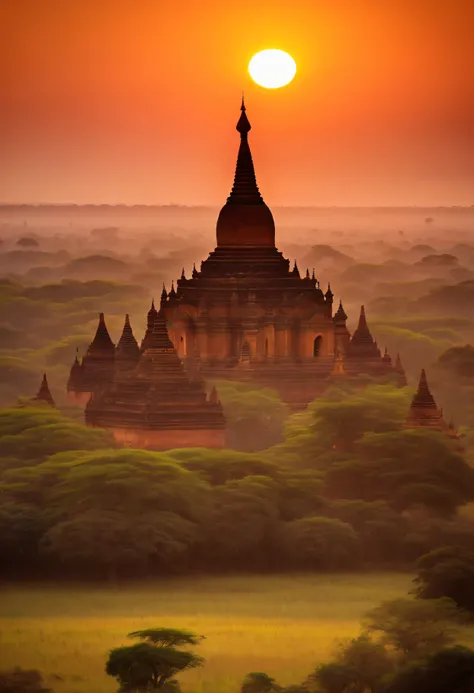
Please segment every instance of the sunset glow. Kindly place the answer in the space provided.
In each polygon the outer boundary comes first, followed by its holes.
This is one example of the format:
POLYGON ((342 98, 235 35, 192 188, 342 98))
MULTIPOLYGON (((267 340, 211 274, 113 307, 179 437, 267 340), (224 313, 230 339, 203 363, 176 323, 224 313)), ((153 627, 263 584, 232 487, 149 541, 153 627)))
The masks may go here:
POLYGON ((280 88, 290 83, 293 79, 296 73, 296 64, 292 57, 287 53, 278 49, 269 49, 260 52, 253 56, 249 64, 249 72, 253 80, 261 86, 270 89, 280 88))

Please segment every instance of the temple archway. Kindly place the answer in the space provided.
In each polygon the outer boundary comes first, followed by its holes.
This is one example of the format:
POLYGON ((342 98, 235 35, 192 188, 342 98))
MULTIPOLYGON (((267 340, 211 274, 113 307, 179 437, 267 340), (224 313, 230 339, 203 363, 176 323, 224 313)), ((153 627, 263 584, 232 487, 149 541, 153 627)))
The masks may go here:
POLYGON ((321 351, 322 342, 322 338, 319 334, 314 340, 313 345, 313 355, 314 357, 318 357, 320 355, 321 351))

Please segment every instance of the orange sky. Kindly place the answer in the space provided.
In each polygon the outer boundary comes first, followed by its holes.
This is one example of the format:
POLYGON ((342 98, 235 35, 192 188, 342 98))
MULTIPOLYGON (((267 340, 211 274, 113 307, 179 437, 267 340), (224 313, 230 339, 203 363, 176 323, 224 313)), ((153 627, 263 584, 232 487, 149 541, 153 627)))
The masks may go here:
POLYGON ((4 0, 0 1, 0 202, 150 203, 221 204, 230 190, 239 135, 235 132, 241 88, 245 89, 257 177, 264 197, 270 205, 335 205, 474 204, 474 2, 468 0, 204 0, 4 0), (248 60, 256 51, 274 46, 292 53, 299 68, 293 84, 280 90, 266 90, 252 84, 247 72, 248 60))

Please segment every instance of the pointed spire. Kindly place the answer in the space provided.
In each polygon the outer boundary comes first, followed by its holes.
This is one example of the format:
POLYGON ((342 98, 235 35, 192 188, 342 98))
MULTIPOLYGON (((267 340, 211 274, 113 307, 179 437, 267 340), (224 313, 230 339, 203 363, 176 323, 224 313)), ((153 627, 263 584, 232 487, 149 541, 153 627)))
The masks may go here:
POLYGON ((126 313, 124 325, 121 336, 116 349, 116 355, 118 360, 124 361, 137 362, 139 355, 139 349, 138 344, 134 336, 129 317, 126 313))
POLYGON ((185 268, 183 266, 181 276, 181 280, 186 280, 185 272, 185 268))
POLYGON ((108 332, 105 322, 104 313, 101 312, 99 315, 99 323, 93 340, 88 349, 88 355, 92 352, 99 351, 107 351, 114 352, 115 346, 112 341, 108 332))
POLYGON ((305 279, 308 280, 310 280, 310 275, 309 270, 307 267, 306 272, 305 279))
POLYGON ((315 274, 315 270, 313 267, 311 279, 312 282, 314 287, 318 287, 319 289, 319 283, 316 278, 315 274))
POLYGON ((171 289, 169 293, 169 297, 170 299, 174 299, 176 296, 176 292, 174 286, 174 280, 172 280, 172 282, 171 289))
MULTIPOLYGON (((168 297, 168 296, 165 285, 164 281, 163 284, 163 285, 160 302, 161 307, 165 304, 168 297)), ((154 320, 156 319, 156 315, 155 313, 154 320)))
POLYGON ((147 318, 147 326, 150 330, 152 326, 156 317, 157 313, 154 302, 154 299, 152 299, 150 310, 148 311, 147 318))
POLYGON ((422 369, 417 390, 412 400, 405 426, 410 428, 423 427, 428 427, 434 430, 446 431, 448 427, 443 418, 443 410, 438 408, 429 388, 425 370, 422 369))
POLYGON ((366 318, 365 309, 364 305, 362 305, 360 311, 359 321, 356 329, 352 338, 352 342, 367 342, 374 343, 373 339, 367 324, 366 318))
POLYGON ((296 259, 294 262, 294 266, 292 272, 293 275, 299 278, 300 278, 300 273, 297 264, 296 259))
POLYGON ((174 352, 174 347, 169 337, 166 320, 165 320, 163 312, 160 310, 155 319, 154 325, 145 349, 145 354, 150 351, 167 351, 171 350, 174 352))
POLYGON ((334 316, 334 322, 338 324, 345 324, 347 319, 347 315, 344 310, 342 303, 342 300, 340 300, 339 306, 334 316))
POLYGON ((422 369, 420 377, 417 391, 414 397, 412 402, 412 406, 420 406, 432 408, 436 408, 436 404, 432 395, 430 391, 429 386, 427 380, 426 373, 424 369, 422 369))
POLYGON ((241 111, 241 115, 237 124, 236 129, 240 134, 241 140, 236 167, 233 188, 227 200, 227 204, 243 204, 245 205, 264 204, 257 185, 253 162, 248 142, 248 136, 251 126, 246 114, 245 104, 242 97, 241 111))
POLYGON ((45 402, 54 408, 55 407, 55 403, 51 394, 47 380, 46 372, 44 373, 40 387, 37 394, 33 399, 35 401, 41 401, 45 402))
POLYGON ((197 278, 199 273, 198 272, 196 268, 196 266, 194 262, 193 264, 192 277, 193 279, 197 278))
POLYGON ((328 303, 332 303, 333 301, 333 292, 331 291, 331 287, 329 282, 328 285, 328 287, 325 296, 326 300, 328 303))
POLYGON ((393 363, 392 362, 392 360, 388 352, 388 348, 386 347, 385 346, 384 354, 382 358, 383 361, 389 364, 393 363))

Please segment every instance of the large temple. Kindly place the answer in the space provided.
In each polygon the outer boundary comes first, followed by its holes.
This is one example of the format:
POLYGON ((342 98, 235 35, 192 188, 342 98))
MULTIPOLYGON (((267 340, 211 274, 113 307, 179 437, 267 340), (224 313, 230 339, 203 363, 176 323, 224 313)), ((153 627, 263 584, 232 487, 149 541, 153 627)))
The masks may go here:
POLYGON ((124 430, 154 430, 160 428, 159 417, 166 414, 149 399, 151 392, 161 392, 164 402, 177 402, 172 426, 187 430, 191 409, 194 413, 194 430, 214 419, 197 392, 197 384, 207 380, 231 379, 252 381, 260 385, 273 387, 293 409, 304 408, 334 378, 355 378, 364 374, 392 380, 401 386, 407 383, 399 357, 394 365, 386 350, 383 355, 368 328, 364 307, 361 308, 358 326, 352 337, 346 326, 347 316, 341 303, 333 315, 333 293, 330 286, 323 292, 313 270, 301 274, 295 261, 293 268, 276 246, 274 219, 258 188, 248 138, 251 127, 243 100, 237 125, 240 141, 233 187, 217 219, 216 248, 187 279, 184 272, 168 293, 164 286, 158 313, 153 302, 147 317, 146 332, 139 348, 127 317, 122 336, 115 348, 101 314, 96 334, 81 363, 76 355, 67 386, 69 399, 87 406, 86 417, 89 423, 121 430, 120 438, 131 443, 137 438, 125 435, 124 430), (157 315, 173 349, 173 367, 168 353, 168 366, 161 372, 149 365, 151 350, 157 348, 156 323, 157 315), (146 406, 152 410, 144 428, 146 406))

